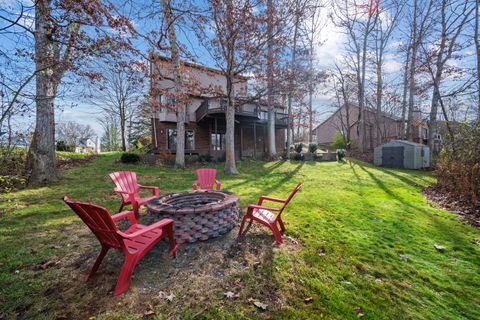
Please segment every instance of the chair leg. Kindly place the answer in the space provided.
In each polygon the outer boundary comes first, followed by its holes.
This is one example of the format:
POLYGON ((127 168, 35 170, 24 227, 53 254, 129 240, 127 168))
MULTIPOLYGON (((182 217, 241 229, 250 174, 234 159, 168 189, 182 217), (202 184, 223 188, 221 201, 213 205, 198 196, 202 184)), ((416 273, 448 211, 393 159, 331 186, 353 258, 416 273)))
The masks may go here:
POLYGON ((282 232, 285 232, 286 230, 284 223, 281 219, 280 217, 278 220, 278 221, 280 228, 282 232))
POLYGON ((170 246, 170 248, 169 255, 175 258, 176 256, 176 251, 178 247, 174 236, 173 223, 165 227, 166 228, 166 232, 170 246))
POLYGON ((96 273, 103 259, 110 248, 111 247, 108 247, 102 246, 101 252, 99 254, 90 272, 85 278, 85 282, 88 282, 92 276, 96 273))
POLYGON ((276 225, 274 224, 273 223, 270 227, 273 233, 275 240, 277 244, 282 244, 283 242, 283 240, 279 231, 276 225))
POLYGON ((136 264, 137 263, 136 256, 132 255, 126 255, 125 260, 122 266, 118 280, 115 288, 114 295, 115 296, 122 294, 128 290, 129 285, 132 274, 136 264))
POLYGON ((244 229, 245 222, 248 217, 247 213, 242 219, 242 220, 238 234, 237 238, 238 237, 240 237, 241 236, 244 229))

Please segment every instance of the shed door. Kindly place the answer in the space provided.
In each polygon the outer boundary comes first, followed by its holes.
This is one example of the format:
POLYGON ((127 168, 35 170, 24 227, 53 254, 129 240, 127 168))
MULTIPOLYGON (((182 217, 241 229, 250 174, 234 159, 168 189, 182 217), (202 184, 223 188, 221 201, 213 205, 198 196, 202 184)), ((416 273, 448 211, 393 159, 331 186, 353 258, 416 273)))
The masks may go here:
POLYGON ((386 167, 399 168, 403 168, 404 166, 404 149, 403 145, 398 147, 383 147, 382 152, 382 166, 386 167))

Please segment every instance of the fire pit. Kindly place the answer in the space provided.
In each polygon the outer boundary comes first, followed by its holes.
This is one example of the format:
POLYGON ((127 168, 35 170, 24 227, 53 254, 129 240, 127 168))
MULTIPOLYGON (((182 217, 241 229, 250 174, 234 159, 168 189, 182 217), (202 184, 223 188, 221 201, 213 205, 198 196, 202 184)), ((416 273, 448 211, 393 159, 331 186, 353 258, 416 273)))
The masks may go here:
POLYGON ((173 220, 176 240, 180 243, 202 241, 217 237, 230 231, 235 225, 241 209, 237 206, 238 198, 235 194, 225 191, 200 190, 202 191, 196 191, 166 194, 150 200, 146 205, 148 213, 156 215, 161 219, 168 218, 173 220))

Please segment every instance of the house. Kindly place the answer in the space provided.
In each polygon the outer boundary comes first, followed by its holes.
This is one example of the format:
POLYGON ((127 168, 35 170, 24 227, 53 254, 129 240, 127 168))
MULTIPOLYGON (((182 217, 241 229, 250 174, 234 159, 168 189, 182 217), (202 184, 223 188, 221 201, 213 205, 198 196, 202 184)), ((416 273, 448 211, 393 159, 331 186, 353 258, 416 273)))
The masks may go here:
POLYGON ((90 153, 94 152, 96 153, 100 152, 100 141, 98 137, 93 138, 81 139, 78 146, 76 146, 74 152, 77 153, 90 153))
MULTIPOLYGON (((187 98, 181 102, 186 104, 187 111, 185 124, 186 130, 185 153, 192 155, 209 155, 216 159, 222 159, 225 155, 225 146, 226 78, 220 70, 189 62, 181 62, 181 70, 183 86, 182 91, 187 98)), ((177 117, 175 111, 172 107, 174 87, 173 76, 173 65, 169 58, 158 56, 151 56, 150 74, 151 78, 150 89, 152 100, 152 145, 155 153, 176 154, 176 125, 177 117)), ((261 158, 267 150, 267 109, 266 105, 248 96, 247 77, 238 76, 233 85, 233 89, 236 100, 235 121, 235 153, 237 159, 248 157, 261 158)), ((277 150, 283 150, 285 146, 285 138, 287 123, 287 118, 284 108, 278 104, 276 108, 275 130, 277 150)))
MULTIPOLYGON (((352 141, 353 147, 357 147, 361 149, 362 145, 361 133, 359 129, 359 116, 360 110, 358 106, 353 104, 345 104, 339 108, 318 126, 314 130, 317 143, 323 145, 330 145, 333 141, 334 135, 338 130, 343 136, 350 135, 350 141, 352 141)), ((381 134, 380 140, 377 136, 377 115, 375 111, 370 109, 365 109, 366 136, 367 150, 372 150, 377 145, 383 142, 399 138, 401 130, 401 119, 385 113, 383 113, 379 122, 381 134)))

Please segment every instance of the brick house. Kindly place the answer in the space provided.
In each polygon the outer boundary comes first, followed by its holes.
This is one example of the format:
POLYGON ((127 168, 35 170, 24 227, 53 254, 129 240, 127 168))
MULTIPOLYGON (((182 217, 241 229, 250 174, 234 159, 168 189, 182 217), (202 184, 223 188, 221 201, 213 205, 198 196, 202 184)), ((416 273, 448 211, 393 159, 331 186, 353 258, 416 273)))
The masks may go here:
MULTIPOLYGON (((184 91, 188 97, 186 104, 187 113, 185 126, 186 130, 185 153, 191 155, 209 155, 216 159, 222 159, 225 155, 225 143, 226 79, 221 71, 194 63, 181 62, 183 81, 186 85, 184 91)), ((151 81, 150 85, 153 115, 152 120, 152 143, 155 153, 165 153, 176 154, 176 114, 171 105, 172 99, 168 94, 173 91, 173 67, 170 59, 158 56, 153 56, 150 66, 151 81)), ((235 81, 233 90, 236 98, 235 125, 235 152, 237 160, 245 157, 262 158, 267 149, 267 106, 248 97, 247 77, 239 76, 235 81)), ((285 146, 285 139, 287 123, 285 111, 282 106, 276 106, 276 117, 275 126, 277 150, 283 150, 285 146)))
MULTIPOLYGON (((357 132, 358 127, 359 106, 352 104, 347 104, 338 109, 318 126, 314 130, 317 143, 323 145, 329 145, 333 142, 333 138, 337 130, 343 135, 347 134, 349 127, 351 139, 354 141, 353 146, 360 149, 362 141, 361 136, 362 132, 357 132)), ((366 140, 367 144, 366 149, 371 151, 379 144, 393 140, 401 139, 401 118, 385 113, 382 114, 380 121, 377 122, 377 114, 375 110, 369 109, 365 109, 367 139, 366 140), (380 124, 381 137, 377 137, 377 123, 380 124)), ((412 123, 412 141, 417 143, 428 144, 428 129, 429 131, 428 121, 423 119, 420 111, 414 111, 412 123)), ((434 135, 437 148, 441 141, 445 131, 443 122, 439 121, 437 130, 437 134, 434 135)))

